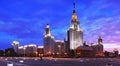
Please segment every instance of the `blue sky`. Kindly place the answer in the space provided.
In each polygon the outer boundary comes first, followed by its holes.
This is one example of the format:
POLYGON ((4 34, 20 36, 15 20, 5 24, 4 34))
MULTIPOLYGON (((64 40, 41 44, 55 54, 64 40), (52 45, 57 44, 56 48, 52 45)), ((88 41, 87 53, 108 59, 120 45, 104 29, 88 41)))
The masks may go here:
POLYGON ((0 0, 0 49, 11 47, 11 43, 15 40, 20 42, 20 45, 31 44, 43 45, 43 37, 44 29, 46 24, 50 24, 51 30, 52 35, 55 36, 55 39, 60 40, 64 39, 66 36, 66 31, 69 27, 70 26, 71 18, 73 7, 73 2, 77 3, 76 4, 76 10, 78 18, 80 22, 80 26, 84 31, 84 41, 95 43, 97 42, 97 40, 98 36, 102 36, 104 44, 104 47, 108 49, 113 48, 113 46, 116 48, 120 48, 119 46, 120 44, 120 26, 119 28, 120 22, 120 7, 119 9, 120 4, 120 0, 96 0, 0 0))

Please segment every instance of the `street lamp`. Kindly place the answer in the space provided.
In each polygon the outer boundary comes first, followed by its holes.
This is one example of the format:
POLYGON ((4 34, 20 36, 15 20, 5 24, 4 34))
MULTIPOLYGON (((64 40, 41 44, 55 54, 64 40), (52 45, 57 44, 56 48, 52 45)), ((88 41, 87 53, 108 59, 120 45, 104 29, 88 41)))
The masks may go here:
POLYGON ((25 52, 26 48, 25 47, 23 48, 24 52, 24 58, 25 56, 25 52))
POLYGON ((36 52, 36 58, 38 53, 39 52, 36 52))
POLYGON ((67 56, 67 53, 65 51, 64 55, 67 56))
POLYGON ((61 54, 61 45, 58 45, 59 50, 59 54, 61 54))
POLYGON ((51 52, 49 51, 48 53, 50 58, 51 52))
POLYGON ((53 57, 55 55, 54 51, 53 53, 53 57))
POLYGON ((43 54, 40 53, 39 56, 42 61, 43 54))
POLYGON ((3 53, 4 57, 6 56, 5 53, 6 54, 4 49, 4 55, 3 53))

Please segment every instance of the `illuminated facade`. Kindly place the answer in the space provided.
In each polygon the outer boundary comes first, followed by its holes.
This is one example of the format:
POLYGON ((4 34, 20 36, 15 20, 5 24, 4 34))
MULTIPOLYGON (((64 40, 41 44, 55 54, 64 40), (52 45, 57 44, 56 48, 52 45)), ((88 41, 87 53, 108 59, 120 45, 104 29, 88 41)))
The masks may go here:
POLYGON ((44 47, 42 46, 38 46, 38 51, 37 49, 38 53, 39 54, 44 54, 44 47))
POLYGON ((44 55, 47 56, 51 56, 49 55, 53 54, 54 50, 53 46, 54 48, 54 41, 55 43, 54 38, 51 34, 50 31, 50 27, 47 23, 45 30, 44 37, 44 55))
POLYGON ((78 57, 91 57, 104 56, 103 50, 102 39, 100 36, 98 39, 98 43, 90 45, 91 44, 87 45, 88 44, 84 43, 84 46, 81 46, 77 48, 75 52, 77 53, 75 55, 78 57))
POLYGON ((55 40, 54 51, 53 55, 56 56, 60 56, 64 55, 65 51, 65 47, 64 46, 65 44, 63 40, 55 40))
POLYGON ((25 46, 19 46, 18 49, 18 54, 24 54, 24 50, 25 52, 24 47, 25 46))
POLYGON ((26 55, 29 56, 35 56, 37 52, 37 48, 38 48, 36 44, 30 44, 26 46, 24 46, 26 55))
POLYGON ((75 50, 77 47, 82 46, 83 46, 83 31, 84 30, 80 29, 80 24, 79 26, 80 23, 78 19, 77 18, 76 12, 75 9, 75 5, 74 3, 73 15, 72 13, 72 18, 71 22, 70 27, 67 32, 67 38, 69 45, 70 49, 69 47, 70 50, 75 50))
POLYGON ((30 45, 26 45, 18 47, 18 54, 23 54, 29 57, 32 56, 30 57, 35 56, 37 55, 35 54, 39 52, 37 52, 38 46, 35 44, 28 44, 30 45))

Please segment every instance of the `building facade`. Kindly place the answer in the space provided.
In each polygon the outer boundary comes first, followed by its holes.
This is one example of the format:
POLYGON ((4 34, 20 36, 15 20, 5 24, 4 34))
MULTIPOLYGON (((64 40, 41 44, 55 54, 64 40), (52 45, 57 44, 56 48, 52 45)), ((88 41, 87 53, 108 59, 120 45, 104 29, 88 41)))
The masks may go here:
POLYGON ((29 56, 31 57, 34 56, 34 57, 37 56, 37 52, 38 54, 37 49, 37 45, 35 44, 30 44, 26 46, 25 47, 25 52, 26 56, 30 57, 29 56))
POLYGON ((37 56, 38 50, 37 52, 38 46, 35 44, 27 44, 29 45, 20 46, 18 50, 18 54, 21 55, 23 55, 28 57, 32 57, 35 56, 33 57, 37 56))
POLYGON ((90 45, 88 45, 85 43, 84 42, 84 46, 81 46, 77 48, 75 52, 75 56, 80 57, 100 57, 104 56, 103 50, 102 39, 100 36, 98 39, 98 43, 90 45))
POLYGON ((59 56, 59 57, 64 55, 65 51, 65 47, 64 46, 65 44, 63 40, 55 40, 54 51, 53 55, 55 56, 59 56))
POLYGON ((44 54, 44 47, 42 46, 38 46, 37 53, 38 51, 38 56, 40 54, 44 54))

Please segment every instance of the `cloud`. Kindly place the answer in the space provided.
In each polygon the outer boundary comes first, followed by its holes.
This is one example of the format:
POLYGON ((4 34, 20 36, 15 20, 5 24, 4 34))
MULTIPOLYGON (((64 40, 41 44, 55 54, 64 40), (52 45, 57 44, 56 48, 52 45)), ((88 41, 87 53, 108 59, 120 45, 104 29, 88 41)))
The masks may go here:
POLYGON ((104 51, 105 50, 113 51, 115 49, 113 48, 118 48, 119 52, 120 50, 120 46, 119 45, 120 43, 104 43, 104 49, 105 47, 104 51))

